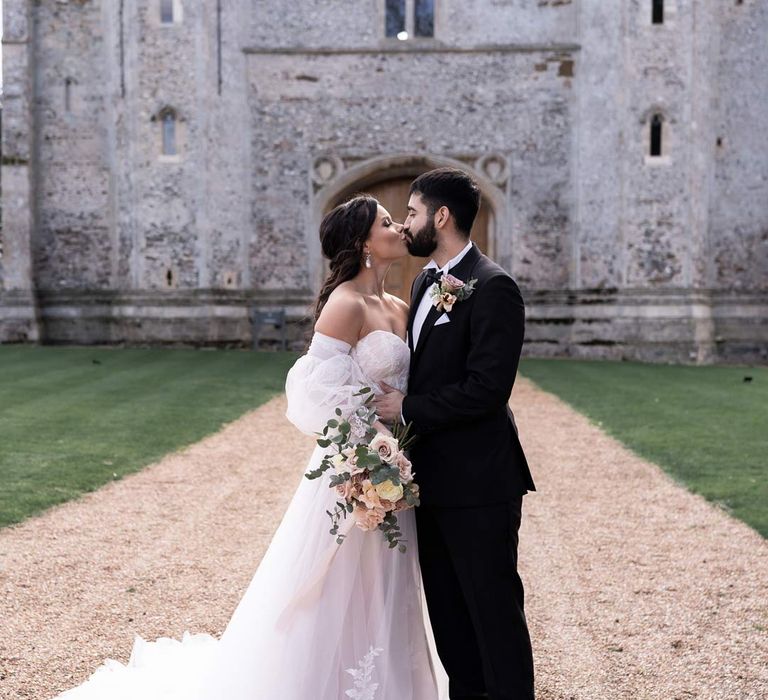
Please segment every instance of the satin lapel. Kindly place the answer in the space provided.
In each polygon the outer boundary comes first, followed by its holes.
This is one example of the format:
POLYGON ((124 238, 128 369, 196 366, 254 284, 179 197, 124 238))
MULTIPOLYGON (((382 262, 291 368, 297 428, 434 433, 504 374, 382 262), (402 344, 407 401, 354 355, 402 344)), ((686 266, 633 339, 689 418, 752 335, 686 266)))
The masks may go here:
POLYGON ((422 272, 417 276, 414 287, 415 292, 411 300, 409 311, 407 330, 408 332, 408 343, 412 353, 415 351, 412 338, 413 332, 413 324, 415 315, 423 294, 424 292, 426 273, 422 272))
MULTIPOLYGON (((449 269, 449 273, 465 282, 469 281, 467 277, 473 270, 481 254, 477 247, 474 243, 473 246, 455 268, 449 269)), ((413 355, 412 364, 415 365, 424 348, 427 339, 437 320, 442 313, 432 306, 425 320, 420 333, 417 347, 413 351, 413 355)))

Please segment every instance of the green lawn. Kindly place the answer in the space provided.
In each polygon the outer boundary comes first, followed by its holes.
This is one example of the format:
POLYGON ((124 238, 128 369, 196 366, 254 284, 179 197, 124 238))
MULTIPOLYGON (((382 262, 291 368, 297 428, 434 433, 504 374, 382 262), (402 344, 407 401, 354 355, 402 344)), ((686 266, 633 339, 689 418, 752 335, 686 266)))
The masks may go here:
POLYGON ((637 453, 658 464, 690 489, 717 503, 768 538, 768 368, 675 366, 632 363, 526 359, 521 364, 521 373, 546 390, 559 396, 637 453))
POLYGON ((52 505, 66 501, 149 464, 169 452, 198 440, 283 390, 285 374, 297 355, 290 353, 258 353, 234 350, 111 349, 107 348, 0 346, 0 527, 17 522, 52 505))

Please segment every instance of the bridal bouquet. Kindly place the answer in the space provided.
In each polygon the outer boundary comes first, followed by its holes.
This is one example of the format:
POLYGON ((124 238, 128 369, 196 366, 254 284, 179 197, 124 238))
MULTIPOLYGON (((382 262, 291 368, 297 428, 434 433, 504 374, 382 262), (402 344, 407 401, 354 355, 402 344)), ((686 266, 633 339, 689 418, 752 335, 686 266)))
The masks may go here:
POLYGON ((318 478, 328 470, 333 470, 330 479, 330 487, 335 489, 339 499, 333 512, 327 511, 332 523, 330 533, 336 536, 338 545, 343 542, 345 535, 339 533, 340 520, 350 515, 361 530, 371 531, 377 529, 382 531, 391 549, 397 547, 403 553, 406 549, 395 513, 419 505, 419 487, 413 480, 412 466, 404 451, 413 440, 409 437, 410 427, 395 426, 392 436, 379 432, 373 427, 375 412, 371 405, 373 398, 370 388, 364 387, 355 396, 368 395, 361 407, 346 420, 342 420, 342 411, 336 408, 336 417, 328 421, 316 443, 321 447, 330 449, 317 468, 304 474, 309 479, 318 478))

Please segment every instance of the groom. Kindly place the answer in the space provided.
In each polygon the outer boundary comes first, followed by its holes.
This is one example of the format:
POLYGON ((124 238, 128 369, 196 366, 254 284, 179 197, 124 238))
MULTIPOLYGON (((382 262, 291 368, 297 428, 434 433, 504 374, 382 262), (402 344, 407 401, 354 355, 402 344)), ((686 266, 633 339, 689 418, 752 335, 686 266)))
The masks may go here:
POLYGON ((418 438, 410 451, 422 504, 416 511, 420 562, 428 608, 439 656, 450 678, 450 699, 530 700, 534 697, 533 660, 524 611, 524 591, 517 569, 518 534, 523 494, 535 489, 507 402, 514 382, 524 336, 524 304, 513 278, 479 251, 468 237, 481 202, 478 187, 464 171, 442 167, 419 176, 411 185, 405 230, 411 255, 433 257, 412 285, 408 333, 411 356, 408 396, 394 390, 376 398, 377 411, 382 420, 412 422, 418 438))

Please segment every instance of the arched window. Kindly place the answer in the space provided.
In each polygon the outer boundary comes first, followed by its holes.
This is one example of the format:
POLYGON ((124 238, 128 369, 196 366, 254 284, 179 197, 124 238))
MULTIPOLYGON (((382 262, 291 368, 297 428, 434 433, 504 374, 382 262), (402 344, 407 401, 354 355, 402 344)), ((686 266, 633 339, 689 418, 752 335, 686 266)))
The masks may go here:
POLYGON ((177 155, 177 118, 175 112, 169 109, 163 112, 160 119, 162 134, 162 154, 166 156, 172 156, 177 155))
POLYGON ((658 157, 662 155, 662 151, 663 121, 663 117, 657 113, 651 117, 650 124, 650 156, 654 157, 658 157))
POLYGON ((652 24, 664 24, 664 0, 652 0, 652 24))
POLYGON ((160 0, 160 21, 164 24, 171 24, 175 22, 174 11, 174 0, 160 0))

